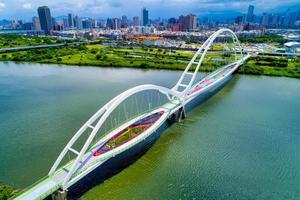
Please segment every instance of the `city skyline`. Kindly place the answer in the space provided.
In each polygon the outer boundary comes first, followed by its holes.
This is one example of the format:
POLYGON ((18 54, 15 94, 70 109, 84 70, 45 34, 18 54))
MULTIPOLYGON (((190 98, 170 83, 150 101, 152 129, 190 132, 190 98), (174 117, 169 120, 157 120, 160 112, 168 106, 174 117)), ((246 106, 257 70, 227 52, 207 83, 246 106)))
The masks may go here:
POLYGON ((254 5, 256 9, 256 14, 261 14, 264 12, 286 12, 293 9, 300 9, 300 2, 295 0, 282 1, 278 1, 264 0, 266 1, 249 0, 241 2, 237 0, 224 1, 210 0, 189 0, 185 1, 181 0, 171 0, 167 1, 163 0, 153 0, 129 1, 125 3, 119 0, 89 1, 80 1, 76 0, 66 1, 50 1, 52 2, 40 1, 22 0, 16 1, 0 0, 0 19, 22 19, 29 20, 36 15, 36 8, 43 5, 47 5, 51 10, 53 16, 64 16, 68 13, 72 13, 76 15, 93 17, 97 18, 118 17, 122 15, 126 15, 131 18, 139 15, 141 8, 145 7, 152 12, 149 13, 149 18, 156 18, 160 17, 165 18, 176 16, 180 14, 187 14, 192 13, 198 16, 202 16, 211 15, 217 17, 225 16, 234 18, 242 13, 246 13, 249 4, 254 5))
POLYGON ((300 28, 300 9, 296 12, 286 12, 285 14, 271 13, 264 12, 261 16, 256 14, 254 5, 249 5, 247 13, 243 13, 234 19, 225 18, 220 21, 214 21, 204 17, 200 19, 195 14, 183 15, 182 14, 176 18, 172 17, 168 19, 156 19, 154 20, 149 18, 149 11, 144 6, 141 10, 140 21, 138 16, 133 17, 132 20, 128 19, 126 15, 122 15, 122 18, 114 17, 110 18, 110 17, 105 20, 99 20, 95 18, 88 18, 68 13, 67 16, 57 18, 51 14, 49 6, 39 6, 37 10, 39 17, 33 16, 31 22, 20 20, 16 20, 8 21, 2 20, 1 25, 1 29, 8 29, 34 31, 43 31, 44 35, 52 34, 52 31, 77 30, 98 28, 106 30, 118 30, 122 28, 125 28, 141 26, 140 30, 135 29, 139 32, 146 33, 155 32, 155 30, 168 30, 178 32, 187 32, 198 31, 218 27, 219 23, 230 27, 234 30, 261 30, 265 28, 300 28))

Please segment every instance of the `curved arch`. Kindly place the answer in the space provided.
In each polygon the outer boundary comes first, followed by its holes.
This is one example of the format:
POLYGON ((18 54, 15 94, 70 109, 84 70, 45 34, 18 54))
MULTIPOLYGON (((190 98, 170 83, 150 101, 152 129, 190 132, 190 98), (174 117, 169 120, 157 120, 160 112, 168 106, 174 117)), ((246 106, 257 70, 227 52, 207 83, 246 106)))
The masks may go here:
POLYGON ((76 170, 79 163, 87 151, 88 148, 92 142, 96 135, 99 130, 103 124, 110 115, 120 104, 131 96, 140 92, 152 90, 158 91, 163 94, 165 94, 170 100, 170 96, 178 98, 181 102, 181 99, 179 95, 176 91, 160 86, 148 84, 149 85, 142 85, 131 88, 115 97, 104 106, 95 113, 76 133, 62 151, 49 172, 48 175, 53 175, 59 165, 67 153, 70 151, 77 155, 74 161, 71 165, 71 167, 67 175, 64 180, 63 184, 63 188, 68 188, 68 183, 72 176, 76 170), (93 129, 88 138, 79 152, 72 148, 74 144, 79 138, 88 128, 93 129), (97 121, 96 125, 92 127, 92 124, 97 121))
MULTIPOLYGON (((204 59, 207 53, 207 52, 217 37, 223 33, 229 32, 231 36, 234 43, 240 47, 240 49, 242 49, 239 41, 236 35, 232 30, 225 28, 217 31, 212 34, 203 44, 194 55, 193 57, 182 74, 176 85, 171 89, 180 93, 181 93, 181 96, 185 96, 187 92, 190 89, 194 82, 197 74, 204 59), (190 77, 189 82, 188 84, 184 84, 183 81, 186 76, 190 77), (196 64, 196 67, 193 73, 189 72, 189 71, 193 64, 196 64), (179 91, 179 87, 183 87, 185 89, 181 91, 179 91), (195 62, 195 60, 200 56, 199 62, 195 62)), ((236 50, 234 50, 235 54, 236 56, 236 50)), ((241 50, 241 54, 242 56, 242 52, 241 50)))
MULTIPOLYGON (((140 92, 151 90, 159 91, 161 93, 167 96, 170 101, 175 98, 177 98, 181 104, 184 113, 185 98, 187 93, 193 84, 200 67, 206 55, 208 50, 211 46, 216 38, 221 34, 225 32, 230 33, 234 43, 242 49, 237 37, 230 29, 220 29, 211 35, 203 44, 198 50, 193 57, 189 63, 178 81, 175 86, 171 89, 155 85, 147 84, 149 85, 142 85, 131 88, 120 94, 115 97, 106 104, 93 115, 75 134, 64 148, 58 157, 47 175, 52 176, 56 171, 61 162, 68 152, 72 152, 77 155, 74 160, 70 164, 70 168, 66 176, 63 180, 62 188, 66 189, 70 186, 72 181, 79 176, 74 176, 80 162, 87 152, 88 149, 98 132, 104 123, 114 110, 123 102, 131 96, 140 92), (92 129, 87 138, 85 142, 81 147, 79 152, 72 148, 74 144, 88 129, 92 129), (185 76, 190 76, 190 79, 188 85, 185 85, 185 89, 179 92, 178 87, 183 86, 182 82, 185 76), (193 73, 189 72, 189 70, 193 64, 197 65, 193 73), (200 59, 196 62, 195 62, 198 57, 200 59)), ((236 49, 235 52, 236 55, 236 49)))

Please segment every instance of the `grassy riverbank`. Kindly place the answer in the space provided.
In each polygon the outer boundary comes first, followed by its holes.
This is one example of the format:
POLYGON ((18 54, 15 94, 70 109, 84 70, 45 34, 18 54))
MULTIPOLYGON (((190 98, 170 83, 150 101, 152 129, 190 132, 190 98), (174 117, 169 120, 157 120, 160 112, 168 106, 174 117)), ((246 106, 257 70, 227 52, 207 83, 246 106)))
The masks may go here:
MULTIPOLYGON (((139 48, 125 47, 107 47, 99 45, 69 45, 69 46, 46 48, 48 49, 35 49, 33 50, 5 53, 0 54, 0 60, 5 61, 49 63, 86 66, 117 67, 125 67, 149 69, 158 69, 183 70, 195 53, 190 51, 170 50, 166 50, 155 48, 151 48, 143 47, 139 48)), ((283 76, 300 78, 300 59, 289 59, 281 57, 257 56, 249 60, 245 65, 240 68, 239 73, 246 74, 276 76, 283 76)), ((229 61, 234 60, 234 56, 224 53, 209 52, 204 61, 202 69, 204 71, 211 71, 229 61)))
POLYGON ((10 185, 5 185, 0 183, 0 200, 4 200, 8 199, 16 194, 19 191, 14 190, 13 187, 9 186, 10 185))
MULTIPOLYGON (((156 69, 160 69, 181 70, 185 68, 187 64, 194 54, 194 52, 186 51, 165 50, 154 48, 147 48, 143 47, 139 48, 113 47, 106 47, 98 45, 67 45, 69 46, 46 48, 48 49, 35 49, 33 50, 5 53, 0 54, 0 60, 5 61, 23 61, 27 62, 50 63, 73 65, 86 65, 90 66, 113 67, 149 68, 156 69)), ((216 53, 209 53, 204 61, 205 67, 201 68, 205 71, 209 71, 214 69, 225 63, 225 61, 234 59, 234 56, 228 54, 216 55, 216 53), (222 58, 224 62, 216 62, 212 60, 217 57, 222 58)))
POLYGON ((267 56, 255 56, 250 58, 246 64, 239 69, 239 73, 244 74, 262 75, 273 76, 283 76, 287 77, 300 78, 300 58, 293 58, 288 59, 283 57, 267 56))
POLYGON ((37 45, 54 44, 62 42, 58 39, 50 37, 44 37, 30 36, 32 37, 19 35, 9 34, 3 34, 5 35, 0 35, 0 48, 22 47, 25 46, 35 46, 37 45))

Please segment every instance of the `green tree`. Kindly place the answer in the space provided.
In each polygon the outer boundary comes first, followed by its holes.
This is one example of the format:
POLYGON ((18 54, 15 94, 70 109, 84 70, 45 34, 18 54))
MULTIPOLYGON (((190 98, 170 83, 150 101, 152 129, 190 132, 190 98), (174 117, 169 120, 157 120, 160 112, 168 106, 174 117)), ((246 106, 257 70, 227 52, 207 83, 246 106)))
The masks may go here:
POLYGON ((0 184, 0 200, 4 200, 8 199, 14 195, 15 194, 14 190, 11 186, 7 185, 0 184))

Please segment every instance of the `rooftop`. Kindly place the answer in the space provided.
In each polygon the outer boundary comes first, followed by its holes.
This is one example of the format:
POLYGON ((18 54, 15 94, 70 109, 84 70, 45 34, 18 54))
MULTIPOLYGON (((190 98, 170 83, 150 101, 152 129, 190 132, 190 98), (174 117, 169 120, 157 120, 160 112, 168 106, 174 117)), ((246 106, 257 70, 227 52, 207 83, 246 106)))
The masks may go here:
POLYGON ((288 42, 284 44, 284 46, 289 47, 300 46, 300 43, 298 42, 288 42))

